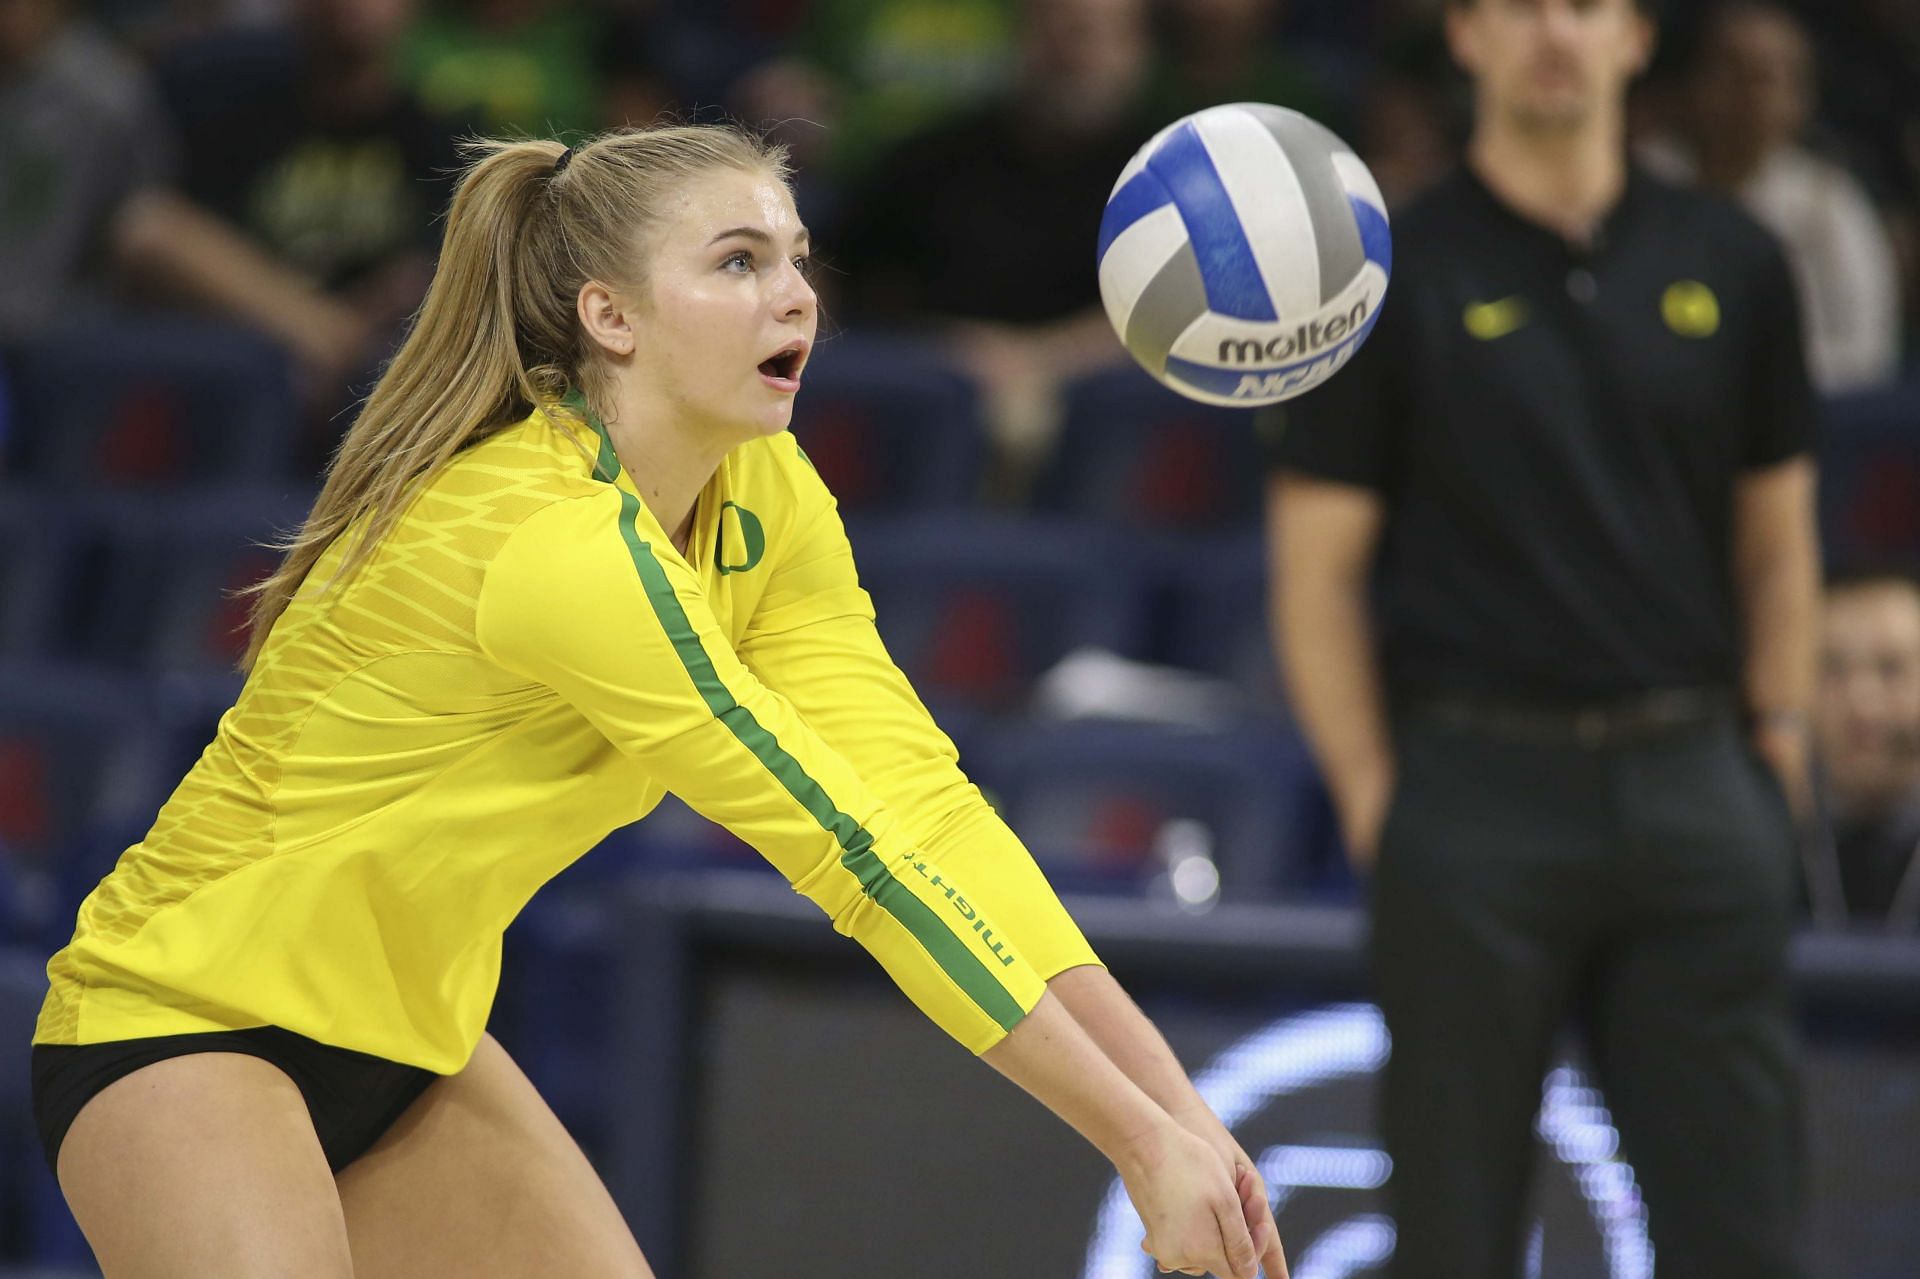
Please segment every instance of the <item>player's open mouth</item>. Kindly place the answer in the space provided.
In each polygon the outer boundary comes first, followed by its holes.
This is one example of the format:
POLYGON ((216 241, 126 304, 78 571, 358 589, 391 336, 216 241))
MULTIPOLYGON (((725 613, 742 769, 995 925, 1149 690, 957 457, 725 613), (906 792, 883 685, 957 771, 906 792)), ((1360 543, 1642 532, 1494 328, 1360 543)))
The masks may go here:
POLYGON ((800 373, 806 361, 807 345, 804 340, 795 339, 758 365, 763 380, 776 389, 790 393, 798 390, 800 383, 800 373))

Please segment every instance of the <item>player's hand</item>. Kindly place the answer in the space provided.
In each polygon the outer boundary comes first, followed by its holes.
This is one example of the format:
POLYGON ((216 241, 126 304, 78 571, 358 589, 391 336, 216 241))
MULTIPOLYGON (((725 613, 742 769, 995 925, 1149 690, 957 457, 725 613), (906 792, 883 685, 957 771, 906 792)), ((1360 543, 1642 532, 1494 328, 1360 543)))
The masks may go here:
POLYGON ((1267 1279, 1290 1279, 1283 1246, 1273 1213, 1270 1194, 1263 1178, 1249 1160, 1236 1168, 1236 1187, 1240 1198, 1243 1217, 1263 1275, 1267 1279))
POLYGON ((1129 1150, 1118 1171, 1147 1232, 1141 1249, 1153 1258, 1161 1272, 1217 1276, 1221 1279, 1257 1279, 1258 1256, 1245 1222, 1239 1192, 1222 1161, 1207 1142, 1171 1122, 1155 1129, 1129 1150))
POLYGON ((1174 1113, 1174 1118, 1185 1128, 1208 1143, 1233 1176, 1241 1205, 1242 1215, 1265 1279, 1289 1279, 1284 1251, 1272 1208, 1269 1190, 1254 1161, 1238 1143, 1209 1107, 1197 1100, 1193 1106, 1174 1113))

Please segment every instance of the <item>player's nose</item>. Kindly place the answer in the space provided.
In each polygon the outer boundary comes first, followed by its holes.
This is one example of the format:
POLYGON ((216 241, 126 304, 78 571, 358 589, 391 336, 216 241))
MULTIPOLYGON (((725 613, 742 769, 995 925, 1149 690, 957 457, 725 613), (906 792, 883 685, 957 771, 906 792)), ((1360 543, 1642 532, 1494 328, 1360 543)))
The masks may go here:
POLYGON ((803 319, 815 313, 817 306, 817 295, 803 269, 790 260, 784 264, 773 301, 776 314, 783 320, 803 319))

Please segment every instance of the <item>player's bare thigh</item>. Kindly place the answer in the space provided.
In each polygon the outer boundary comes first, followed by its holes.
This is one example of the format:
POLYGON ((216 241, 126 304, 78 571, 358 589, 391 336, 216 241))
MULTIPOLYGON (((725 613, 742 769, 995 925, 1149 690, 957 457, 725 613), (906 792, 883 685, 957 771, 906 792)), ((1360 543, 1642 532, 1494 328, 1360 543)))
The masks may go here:
POLYGON ((575 1279, 653 1279, 651 1271, 616 1205, 586 1157, 504 1049, 489 1034, 462 1073, 435 1081, 369 1152, 337 1177, 357 1279, 531 1279, 562 1275, 575 1279))
POLYGON ((60 1185, 107 1279, 349 1279, 352 1271, 345 1225, 335 1183, 300 1091, 280 1069, 258 1058, 233 1053, 198 1053, 155 1062, 108 1085, 79 1111, 60 1148, 57 1168, 60 1185))

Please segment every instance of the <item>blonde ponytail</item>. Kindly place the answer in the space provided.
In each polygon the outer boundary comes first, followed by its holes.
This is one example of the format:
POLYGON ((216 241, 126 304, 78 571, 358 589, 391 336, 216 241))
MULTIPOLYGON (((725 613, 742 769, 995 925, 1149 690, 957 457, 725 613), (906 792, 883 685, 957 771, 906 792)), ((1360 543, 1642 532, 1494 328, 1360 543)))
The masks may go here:
POLYGON ((334 580, 350 578, 394 525, 417 490, 459 451, 577 389, 593 404, 605 404, 604 372, 577 321, 576 298, 588 279, 634 290, 645 283, 634 277, 647 230, 658 220, 664 197, 688 178, 725 167, 788 177, 785 151, 729 125, 619 130, 578 144, 566 165, 555 171, 565 147, 549 140, 476 140, 464 146, 470 162, 456 186, 436 274, 412 327, 337 450, 320 493, 302 528, 278 546, 284 557, 275 572, 252 589, 249 644, 241 668, 251 670, 275 622, 328 547, 364 518, 334 580))

